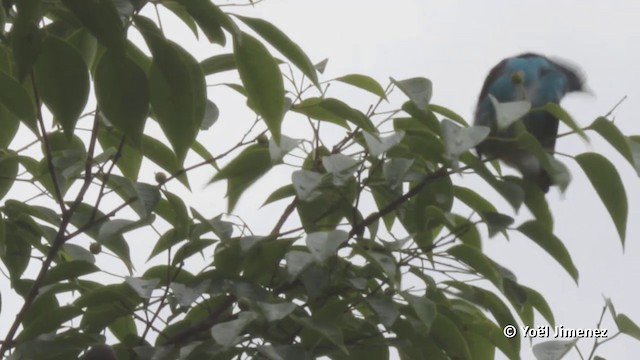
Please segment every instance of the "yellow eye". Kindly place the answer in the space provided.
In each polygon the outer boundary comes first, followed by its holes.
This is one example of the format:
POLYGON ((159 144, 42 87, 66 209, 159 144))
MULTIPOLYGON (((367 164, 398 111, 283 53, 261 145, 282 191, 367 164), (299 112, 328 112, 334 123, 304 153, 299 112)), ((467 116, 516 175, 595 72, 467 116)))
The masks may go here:
POLYGON ((517 70, 519 71, 514 71, 511 75, 511 82, 515 85, 520 85, 524 83, 524 80, 525 76, 523 71, 521 70, 517 70))

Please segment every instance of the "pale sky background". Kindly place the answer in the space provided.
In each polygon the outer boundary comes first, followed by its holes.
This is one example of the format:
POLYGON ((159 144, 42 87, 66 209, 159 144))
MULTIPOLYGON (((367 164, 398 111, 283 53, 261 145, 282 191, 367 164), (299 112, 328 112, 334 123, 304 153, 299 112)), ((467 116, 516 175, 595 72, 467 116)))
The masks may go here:
MULTIPOLYGON (((366 73, 386 85, 390 76, 399 79, 421 76, 431 79, 434 85, 433 103, 455 110, 470 122, 482 83, 489 70, 503 58, 531 51, 568 60, 578 65, 587 76, 587 85, 595 95, 571 95, 562 103, 580 125, 587 126, 598 116, 606 114, 624 95, 629 97, 614 113, 616 123, 626 135, 640 134, 640 91, 636 84, 640 79, 640 1, 560 1, 542 0, 525 2, 489 0, 479 1, 424 1, 266 0, 255 7, 229 8, 224 10, 266 19, 280 28, 304 49, 314 63, 329 57, 329 63, 321 81, 352 73, 366 73)), ((616 165, 625 184, 629 201, 629 216, 626 247, 624 253, 610 217, 582 171, 573 160, 562 159, 575 179, 563 196, 554 188, 547 195, 555 222, 555 234, 564 241, 580 273, 579 287, 553 259, 529 240, 512 231, 510 242, 500 237, 484 241, 484 248, 489 256, 515 273, 520 283, 540 291, 553 308, 557 324, 570 328, 595 328, 603 303, 603 296, 610 297, 618 310, 640 324, 639 291, 636 278, 640 273, 640 181, 629 164, 594 133, 588 133, 593 141, 589 146, 575 136, 559 139, 557 151, 574 155, 586 151, 603 153, 616 165)), ((215 155, 235 144, 254 119, 244 108, 244 100, 224 87, 211 87, 209 96, 220 108, 220 120, 201 139, 215 155)), ((236 211, 259 234, 269 232, 282 206, 277 205, 256 209, 271 191, 290 179, 291 168, 278 168, 253 186, 240 201, 236 211)), ((213 174, 211 168, 203 168, 191 174, 193 195, 185 194, 198 210, 209 216, 225 211, 226 201, 221 201, 226 189, 225 183, 203 187, 213 174)), ((231 51, 205 42, 198 44, 183 25, 175 25, 163 12, 163 24, 174 39, 191 51, 200 60, 211 55, 231 51)), ((640 351, 640 343, 624 334, 599 348, 598 354, 608 359, 636 359, 640 351)), ((510 208, 488 185, 470 176, 454 180, 485 195, 504 212, 509 214, 510 208)), ((361 111, 375 99, 358 90, 335 93, 337 97, 354 104, 362 104, 361 111)), ((3 289, 3 309, 0 319, 0 334, 6 334, 6 324, 13 320, 15 303, 7 302, 3 289)), ((287 118, 283 133, 292 137, 305 137, 299 125, 287 118)), ((132 254, 145 253, 137 261, 145 261, 149 248, 132 241, 132 254)), ((528 342, 523 340, 522 359, 533 359, 528 342)), ((231 81, 229 76, 208 77, 209 84, 231 81)), ((584 354, 591 350, 592 338, 579 341, 584 354)), ((608 317, 603 326, 613 333, 616 327, 608 317)), ((147 181, 153 182, 153 168, 147 175, 147 181)), ((575 351, 565 359, 579 359, 575 351)))

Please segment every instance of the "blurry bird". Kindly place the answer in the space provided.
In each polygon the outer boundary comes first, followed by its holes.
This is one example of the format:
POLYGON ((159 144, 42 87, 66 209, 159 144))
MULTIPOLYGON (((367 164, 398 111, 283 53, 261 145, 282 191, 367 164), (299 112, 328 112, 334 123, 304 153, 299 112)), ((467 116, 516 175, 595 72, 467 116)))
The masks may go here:
MULTIPOLYGON (((584 90, 584 80, 580 72, 568 65, 555 62, 543 56, 533 53, 526 53, 503 60, 490 71, 483 85, 479 98, 475 115, 474 125, 489 126, 491 130, 490 136, 477 146, 478 156, 484 154, 490 157, 496 157, 520 171, 524 178, 535 183, 545 194, 553 183, 552 178, 542 167, 536 156, 519 146, 516 141, 502 141, 496 138, 513 138, 516 133, 514 124, 506 129, 498 131, 495 109, 488 95, 492 95, 499 103, 526 100, 531 103, 532 108, 541 107, 548 103, 558 104, 567 93, 584 90)), ((553 154, 558 130, 559 120, 548 112, 538 110, 527 113, 522 120, 527 131, 534 136, 546 151, 553 154)))

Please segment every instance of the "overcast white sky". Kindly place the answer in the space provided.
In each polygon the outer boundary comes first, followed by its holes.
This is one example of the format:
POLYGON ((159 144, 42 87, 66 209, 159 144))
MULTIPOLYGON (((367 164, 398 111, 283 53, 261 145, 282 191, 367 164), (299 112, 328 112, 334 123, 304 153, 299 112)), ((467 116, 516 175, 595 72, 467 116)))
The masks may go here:
MULTIPOLYGON (((640 90, 636 84, 640 79, 640 1, 592 1, 542 0, 525 2, 489 0, 479 1, 357 0, 267 0, 254 7, 234 8, 230 11, 268 19, 285 32, 304 49, 314 62, 330 58, 324 80, 351 73, 367 74, 386 84, 390 75, 397 79, 419 76, 430 78, 435 86, 432 102, 457 111, 470 122, 481 85, 490 68, 503 58, 527 51, 563 58, 579 65, 587 76, 587 84, 596 96, 574 95, 567 97, 563 104, 580 124, 587 125, 599 115, 605 115, 624 95, 629 97, 615 112, 616 123, 625 134, 640 134, 640 90)), ((495 260, 515 272, 520 282, 541 292, 551 304, 558 324, 571 328, 594 328, 603 304, 602 296, 611 297, 618 310, 640 323, 637 278, 640 273, 640 196, 640 182, 631 167, 594 133, 589 146, 575 136, 560 139, 556 150, 573 155, 590 150, 604 153, 618 168, 625 183, 629 200, 629 222, 625 252, 608 214, 576 162, 564 159, 575 179, 564 196, 553 188, 547 196, 555 219, 555 233, 564 240, 580 273, 579 288, 560 266, 541 249, 514 232, 509 242, 499 237, 483 242, 487 253, 495 260)), ((244 108, 244 100, 222 87, 213 87, 209 95, 220 107, 221 117, 205 141, 215 155, 233 145, 254 119, 244 108)), ((238 211, 257 233, 267 232, 272 227, 277 208, 256 209, 271 191, 290 179, 287 169, 275 172, 259 182, 240 201, 238 211)), ((224 183, 202 188, 212 174, 210 168, 194 172, 193 200, 197 209, 212 216, 224 211, 226 202, 219 201, 225 192, 224 183)), ((609 359, 636 359, 640 351, 640 343, 626 336, 622 336, 600 348, 597 354, 609 359)), ((193 51, 198 59, 230 50, 205 43, 197 44, 186 28, 177 25, 178 36, 172 38, 193 51)), ((468 177, 458 180, 490 198, 506 213, 509 206, 483 182, 468 177)), ((355 103, 369 104, 373 100, 356 91, 339 97, 352 96, 355 103)), ((6 333, 2 324, 12 319, 11 304, 3 308, 0 333, 6 333)), ((283 133, 299 138, 298 126, 287 120, 283 133)), ((523 341, 523 359, 533 359, 527 342, 523 341)), ((592 339, 581 341, 581 348, 588 353, 592 339)), ((216 83, 227 81, 225 77, 208 79, 216 83)), ((612 331, 616 328, 610 320, 604 325, 612 331)), ((574 352, 566 359, 578 359, 574 352)))

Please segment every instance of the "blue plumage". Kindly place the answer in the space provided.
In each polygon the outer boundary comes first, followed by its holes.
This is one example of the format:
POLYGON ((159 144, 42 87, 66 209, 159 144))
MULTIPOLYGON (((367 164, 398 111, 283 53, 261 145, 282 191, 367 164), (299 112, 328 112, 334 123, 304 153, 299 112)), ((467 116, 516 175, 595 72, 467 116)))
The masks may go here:
MULTIPOLYGON (((578 71, 566 65, 555 62, 543 56, 532 53, 527 53, 503 60, 491 70, 485 81, 480 94, 473 124, 491 127, 490 137, 477 146, 478 154, 499 158, 522 173, 524 178, 537 184, 546 193, 552 183, 550 175, 542 168, 537 158, 519 146, 516 141, 505 141, 499 138, 512 138, 515 134, 515 124, 501 131, 497 130, 495 110, 488 94, 492 95, 500 102, 526 100, 530 102, 533 108, 543 106, 548 103, 558 104, 567 93, 583 90, 584 82, 578 71)), ((541 111, 531 111, 522 118, 525 128, 538 140, 545 150, 553 153, 557 134, 559 120, 547 112, 541 111)))

